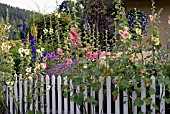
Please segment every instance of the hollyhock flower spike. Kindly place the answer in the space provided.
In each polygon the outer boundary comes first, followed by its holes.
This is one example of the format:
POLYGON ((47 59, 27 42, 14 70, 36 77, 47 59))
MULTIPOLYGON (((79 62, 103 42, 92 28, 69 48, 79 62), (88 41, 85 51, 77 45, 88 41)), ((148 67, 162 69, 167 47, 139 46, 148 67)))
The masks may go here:
POLYGON ((64 56, 64 52, 63 54, 62 49, 58 48, 57 51, 59 55, 64 56))

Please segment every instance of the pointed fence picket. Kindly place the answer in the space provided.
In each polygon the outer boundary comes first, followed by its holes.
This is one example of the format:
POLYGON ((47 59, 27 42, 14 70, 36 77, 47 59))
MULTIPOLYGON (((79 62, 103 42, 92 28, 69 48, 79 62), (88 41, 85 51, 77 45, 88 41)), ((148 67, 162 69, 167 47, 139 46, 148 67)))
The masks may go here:
POLYGON ((58 91, 57 89, 58 95, 58 114, 62 114, 62 98, 61 85, 61 76, 58 76, 57 79, 57 87, 58 91))
POLYGON ((107 96, 107 114, 111 114, 111 77, 109 77, 111 76, 107 77, 106 82, 107 96))
MULTIPOLYGON (((74 114, 74 102, 70 100, 70 114, 74 114)), ((74 95, 73 94, 72 87, 73 89, 72 80, 70 80, 70 81, 70 96, 74 95)))
MULTIPOLYGON (((50 76, 41 77, 40 80, 42 82, 41 87, 40 89, 36 89, 36 86, 37 80, 33 81, 32 79, 24 80, 22 80, 22 75, 19 75, 19 79, 18 81, 16 77, 16 80, 14 84, 14 98, 11 92, 11 89, 8 85, 6 88, 6 95, 7 105, 9 106, 9 110, 10 114, 16 114, 16 111, 20 110, 20 113, 28 113, 28 110, 33 109, 34 104, 36 106, 35 109, 36 111, 40 110, 44 114, 76 114, 80 114, 82 110, 80 106, 79 106, 68 98, 68 97, 64 98, 62 92, 62 86, 64 85, 68 85, 68 87, 72 90, 73 86, 72 81, 68 82, 67 77, 63 78, 60 76, 54 76, 48 77, 50 76), (27 96, 29 92, 32 92, 34 86, 35 90, 35 94, 43 91, 45 92, 45 96, 42 94, 40 97, 36 96, 35 104, 31 103, 27 103, 27 96), (51 90, 46 90, 47 86, 51 86, 51 90), (16 104, 14 103, 18 101, 20 100, 18 108, 16 104), (64 99, 63 101, 61 100, 64 99)), ((117 88, 119 93, 119 90, 120 92, 118 85, 114 85, 110 76, 106 78, 106 82, 104 82, 102 77, 99 77, 99 82, 101 83, 101 87, 98 93, 93 91, 94 90, 90 89, 90 93, 88 93, 89 89, 85 86, 84 94, 86 99, 89 96, 87 95, 91 95, 96 99, 94 100, 98 100, 98 106, 94 106, 90 109, 88 103, 85 103, 85 106, 87 113, 90 113, 93 108, 93 113, 104 114, 128 114, 129 111, 128 102, 132 103, 132 108, 133 114, 137 114, 139 112, 137 106, 134 105, 134 102, 137 97, 136 93, 132 91, 132 99, 129 99, 128 94, 127 96, 127 91, 123 91, 123 96, 121 92, 117 95, 117 97, 114 102, 112 96, 112 89, 117 88), (107 96, 106 101, 104 101, 104 94, 107 96), (123 101, 119 100, 123 97, 123 101), (106 108, 105 111, 107 112, 104 112, 104 108, 106 108), (103 105, 105 102, 106 106, 103 105), (111 109, 114 108, 114 110, 111 109), (97 97, 95 96, 98 95, 97 97), (106 90, 105 89, 106 86, 106 90)), ((160 89, 159 88, 160 94, 159 96, 160 100, 160 112, 161 114, 165 114, 165 101, 163 97, 165 96, 165 88, 166 87, 159 83, 160 89)), ((141 99, 143 99, 147 97, 146 93, 145 82, 142 80, 140 85, 137 86, 141 86, 141 99)), ((154 76, 151 76, 152 83, 150 87, 156 89, 156 80, 154 76)), ((141 106, 141 111, 145 114, 147 109, 145 103, 141 106)), ((155 94, 151 95, 150 96, 152 100, 152 103, 156 103, 156 98, 155 94)), ((152 110, 151 114, 156 114, 156 111, 153 105, 149 105, 152 110)), ((69 91, 71 92, 69 96, 73 95, 75 91, 69 91)), ((81 90, 79 86, 77 88, 77 92, 81 90)))
POLYGON ((49 78, 49 76, 46 76, 46 105, 47 103, 46 108, 46 114, 50 114, 50 93, 48 89, 50 85, 49 78))
POLYGON ((52 85, 52 114, 56 114, 56 98, 55 85, 55 76, 53 74, 52 78, 51 82, 52 81, 51 87, 52 85))
MULTIPOLYGON (((154 94, 150 95, 150 96, 152 100, 151 111, 152 111, 151 114, 155 114, 155 107, 152 105, 155 104, 155 99, 156 101, 155 96, 155 94, 154 94)), ((152 81, 151 88, 156 89, 155 78, 154 76, 151 76, 152 81)))

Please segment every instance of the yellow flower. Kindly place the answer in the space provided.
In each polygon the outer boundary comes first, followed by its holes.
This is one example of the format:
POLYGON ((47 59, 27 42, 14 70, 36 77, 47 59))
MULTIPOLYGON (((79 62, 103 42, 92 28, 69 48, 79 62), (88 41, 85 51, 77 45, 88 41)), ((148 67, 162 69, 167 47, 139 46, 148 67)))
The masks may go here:
POLYGON ((155 45, 159 45, 160 43, 160 42, 159 38, 155 37, 152 35, 151 37, 151 41, 155 42, 154 46, 155 45))
POLYGON ((31 73, 31 67, 27 68, 26 67, 26 72, 29 73, 31 73))
POLYGON ((9 44, 3 43, 2 42, 1 48, 3 52, 9 52, 9 49, 12 47, 8 45, 9 44))
POLYGON ((140 35, 141 35, 142 32, 141 29, 137 28, 136 27, 135 32, 140 35))
POLYGON ((49 33, 50 35, 53 34, 53 29, 51 28, 49 28, 49 33))
POLYGON ((48 33, 48 29, 45 28, 43 31, 45 35, 48 33))
POLYGON ((29 55, 29 51, 30 53, 29 49, 25 49, 24 52, 26 55, 29 55))
POLYGON ((18 52, 21 54, 25 51, 24 50, 23 48, 19 48, 18 52))
POLYGON ((46 63, 40 63, 41 68, 44 69, 46 68, 46 63))
POLYGON ((59 18, 61 17, 60 13, 55 13, 55 15, 58 19, 59 18))

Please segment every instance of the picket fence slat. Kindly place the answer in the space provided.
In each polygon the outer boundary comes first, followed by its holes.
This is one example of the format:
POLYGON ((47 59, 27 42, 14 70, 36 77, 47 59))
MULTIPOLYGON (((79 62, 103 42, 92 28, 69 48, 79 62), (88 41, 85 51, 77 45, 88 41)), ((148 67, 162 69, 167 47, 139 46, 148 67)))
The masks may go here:
POLYGON ((52 84, 51 83, 52 87, 52 114, 56 114, 56 97, 55 84, 55 78, 54 74, 51 78, 52 84))
MULTIPOLYGON (((93 91, 92 87, 91 89, 91 95, 95 100, 95 91, 93 91)), ((95 109, 96 111, 95 106, 91 105, 91 108, 93 109, 91 109, 94 114, 96 112, 95 109)))
MULTIPOLYGON (((120 114, 120 94, 118 94, 115 102, 115 114, 120 114)), ((115 88, 118 88, 118 92, 119 92, 119 87, 116 86, 118 85, 115 85, 115 88)))
POLYGON ((123 91, 123 109, 124 113, 122 114, 128 114, 128 97, 127 90, 125 91, 123 91))
MULTIPOLYGON (((41 112, 44 114, 44 95, 42 95, 40 96, 41 108, 41 112)), ((41 77, 41 85, 40 92, 43 92, 44 90, 44 83, 43 85, 44 81, 44 77, 41 77)))
MULTIPOLYGON (((86 99, 88 95, 87 90, 87 86, 85 86, 85 91, 84 92, 85 96, 84 99, 86 99)), ((86 101, 85 106, 86 111, 88 111, 88 103, 86 101)))
POLYGON ((111 76, 107 77, 106 81, 107 89, 106 87, 107 91, 107 114, 111 114, 111 77, 109 77, 111 76))
MULTIPOLYGON (((85 86, 84 89, 85 89, 83 93, 84 93, 84 100, 86 100, 88 96, 87 90, 87 86, 85 86)), ((88 104, 89 103, 85 102, 85 113, 88 112, 88 104)), ((85 81, 85 79, 82 80, 85 81)))
POLYGON ((161 99, 160 108, 160 112, 161 114, 165 114, 165 102, 164 98, 165 94, 165 85, 164 87, 161 83, 160 86, 160 101, 161 99))
MULTIPOLYGON (((68 98, 64 98, 64 114, 68 114, 68 98)), ((64 80, 64 85, 68 85, 67 82, 67 77, 65 77, 64 80)))
MULTIPOLYGON (((79 108, 78 104, 76 104, 76 114, 80 114, 80 106, 79 108)), ((78 93, 80 90, 80 86, 77 86, 77 88, 76 92, 78 93)))
POLYGON ((57 79, 57 87, 58 91, 57 89, 58 95, 58 114, 62 114, 62 98, 61 85, 61 76, 58 76, 57 79))
POLYGON ((20 110, 20 113, 22 113, 22 75, 19 75, 19 95, 20 107, 19 106, 20 110))
MULTIPOLYGON (((134 102, 137 97, 136 92, 137 91, 133 91, 132 94, 132 108, 133 114, 137 114, 137 106, 135 106, 134 102)), ((135 78, 135 76, 133 80, 134 86, 135 88, 137 85, 135 78)))
MULTIPOLYGON (((29 80, 29 93, 32 93, 33 80, 31 77, 29 80)), ((32 99, 29 107, 31 107, 28 109, 33 110, 33 101, 32 99)))
POLYGON ((24 83, 24 105, 25 113, 27 113, 27 89, 28 85, 27 84, 27 80, 25 80, 24 83))
POLYGON ((12 93, 10 91, 10 114, 13 114, 13 102, 12 93))
MULTIPOLYGON (((141 90, 142 88, 141 95, 141 99, 142 101, 145 97, 146 99, 146 93, 145 82, 143 80, 144 76, 142 76, 141 85, 141 90)), ((141 107, 141 111, 145 114, 146 114, 146 103, 144 101, 144 103, 141 107)))
POLYGON ((101 76, 99 78, 99 82, 101 83, 101 87, 99 91, 99 100, 98 98, 99 104, 99 114, 103 114, 103 80, 101 76))
MULTIPOLYGON (((150 96, 152 100, 151 108, 151 112, 152 110, 151 114, 155 114, 155 107, 152 105, 156 103, 155 101, 156 99, 155 98, 155 94, 153 94, 151 95, 150 96)), ((155 81, 155 77, 153 76, 151 76, 152 83, 151 86, 153 89, 156 89, 155 81)))
MULTIPOLYGON (((70 114, 74 114, 74 102, 70 100, 70 114)), ((73 87, 72 82, 72 80, 70 80, 70 96, 74 95, 73 94, 73 91, 71 91, 73 87)))
MULTIPOLYGON (((50 95, 49 97, 50 93, 49 90, 46 90, 46 105, 47 103, 46 108, 46 114, 50 114, 50 95)), ((46 89, 50 86, 49 77, 50 76, 46 76, 46 89)))
MULTIPOLYGON (((6 91, 6 99, 7 103, 6 101, 7 108, 9 105, 8 103, 9 99, 8 101, 9 97, 8 94, 9 96, 8 91, 8 87, 7 85, 5 89, 6 91)), ((15 86, 14 85, 14 87, 15 87, 15 86)))
MULTIPOLYGON (((15 100, 17 103, 18 101, 18 90, 17 92, 18 88, 17 85, 18 81, 17 80, 17 76, 15 75, 16 78, 14 84, 14 94, 16 99, 15 100)), ((15 113, 16 113, 18 106, 15 106, 15 113)))
MULTIPOLYGON (((38 110, 38 93, 37 95, 38 91, 37 84, 38 79, 36 79, 34 83, 35 92, 35 96, 36 100, 35 101, 35 105, 36 107, 35 108, 37 112, 38 110)), ((34 113, 36 114, 36 112, 34 113)))

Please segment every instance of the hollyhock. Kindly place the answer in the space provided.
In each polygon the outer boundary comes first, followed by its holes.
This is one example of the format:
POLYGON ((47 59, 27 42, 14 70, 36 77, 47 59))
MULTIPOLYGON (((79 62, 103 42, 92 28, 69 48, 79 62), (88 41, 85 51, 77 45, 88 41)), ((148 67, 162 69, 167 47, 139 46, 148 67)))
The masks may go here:
POLYGON ((66 61, 66 65, 67 67, 71 67, 71 64, 74 62, 70 59, 67 59, 66 61))
POLYGON ((110 58, 110 54, 106 52, 105 54, 106 58, 110 58))
POLYGON ((63 54, 62 49, 58 48, 57 51, 59 55, 64 56, 64 52, 63 54))
POLYGON ((124 31, 123 30, 119 30, 119 33, 122 37, 124 35, 124 31))
POLYGON ((135 57, 134 53, 133 55, 132 53, 129 59, 131 61, 133 61, 135 57))
POLYGON ((155 21, 155 16, 157 15, 152 16, 154 15, 149 15, 149 19, 150 17, 151 22, 155 21))
POLYGON ((113 56, 114 59, 117 59, 118 58, 118 54, 116 53, 114 53, 113 56))
POLYGON ((170 24, 170 18, 168 21, 168 24, 170 24))
POLYGON ((102 56, 102 51, 100 49, 98 52, 99 57, 101 54, 102 56))

